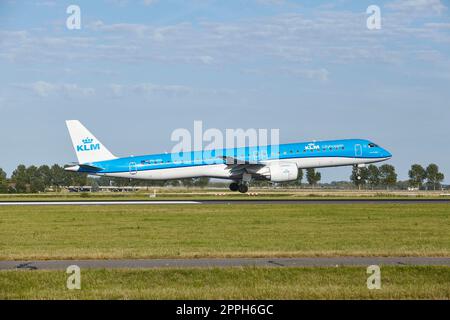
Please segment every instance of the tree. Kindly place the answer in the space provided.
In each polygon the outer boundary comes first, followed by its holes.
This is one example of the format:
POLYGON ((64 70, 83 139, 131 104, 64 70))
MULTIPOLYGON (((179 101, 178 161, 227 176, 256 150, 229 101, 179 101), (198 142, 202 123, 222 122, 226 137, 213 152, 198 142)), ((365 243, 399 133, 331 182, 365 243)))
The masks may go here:
POLYGON ((435 164, 430 164, 426 169, 426 177, 428 185, 432 185, 434 189, 435 190, 436 190, 436 186, 440 185, 440 184, 444 179, 444 174, 440 172, 439 171, 439 167, 435 164))
POLYGON ((202 188, 206 187, 209 183, 209 178, 207 177, 201 177, 199 178, 194 178, 193 183, 194 186, 202 188))
POLYGON ((409 185, 413 187, 419 188, 423 186, 423 181, 425 180, 427 175, 426 171, 421 165, 417 164, 413 164, 410 169, 408 173, 409 177, 409 185))
POLYGON ((395 186, 395 185, 397 181, 397 175, 395 171, 395 169, 392 165, 384 164, 386 165, 382 165, 379 169, 380 173, 380 181, 382 185, 389 189, 389 187, 395 186))
POLYGON ((321 178, 321 176, 320 172, 315 172, 315 169, 313 168, 308 168, 306 171, 306 177, 309 184, 310 185, 314 187, 320 180, 321 178))
POLYGON ((63 167, 60 166, 56 164, 55 164, 50 168, 50 172, 52 179, 52 185, 56 187, 57 191, 63 186, 67 184, 65 184, 65 179, 66 173, 63 167))
POLYGON ((178 187, 180 186, 181 182, 180 180, 169 180, 168 183, 169 186, 178 187))
POLYGON ((194 180, 191 178, 185 178, 187 179, 182 179, 181 182, 183 185, 184 186, 188 188, 192 187, 194 184, 194 180))
POLYGON ((380 185, 380 171, 378 167, 372 164, 367 167, 368 173, 368 177, 367 181, 368 183, 372 189, 372 190, 379 185, 380 185))
POLYGON ((92 187, 91 190, 93 192, 98 192, 99 190, 99 185, 98 180, 100 179, 92 177, 88 177, 87 180, 87 185, 91 186, 92 187))
POLYGON ((29 181, 28 175, 27 174, 27 170, 25 165, 19 165, 13 172, 11 178, 12 182, 15 184, 15 188, 16 192, 21 193, 26 193, 28 189, 29 181))
POLYGON ((356 166, 354 166, 351 174, 350 179, 356 187, 357 186, 360 190, 362 185, 363 186, 366 184, 369 177, 369 170, 366 168, 365 167, 359 168, 356 166))
POLYGON ((44 187, 44 188, 48 188, 52 186, 53 184, 51 170, 49 166, 47 165, 43 165, 38 168, 38 172, 42 180, 44 187))
POLYGON ((89 176, 85 173, 70 172, 66 171, 66 172, 68 175, 67 179, 68 178, 71 182, 70 184, 76 186, 86 186, 87 184, 87 176, 89 176))
POLYGON ((302 169, 298 169, 298 177, 296 181, 295 182, 296 185, 301 186, 303 178, 303 171, 302 169))
POLYGON ((40 173, 37 167, 33 165, 26 169, 26 173, 28 181, 29 187, 29 191, 32 193, 42 192, 45 191, 45 187, 44 182, 40 173))
POLYGON ((0 167, 0 193, 7 193, 8 191, 8 184, 6 172, 4 172, 0 167))

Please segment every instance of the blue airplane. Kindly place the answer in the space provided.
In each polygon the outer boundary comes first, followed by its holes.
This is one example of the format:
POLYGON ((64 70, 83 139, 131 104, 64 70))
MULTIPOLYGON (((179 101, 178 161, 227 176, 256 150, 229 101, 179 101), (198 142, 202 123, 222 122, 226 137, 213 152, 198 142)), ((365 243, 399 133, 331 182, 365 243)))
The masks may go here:
POLYGON ((293 143, 273 145, 210 150, 193 151, 181 153, 171 153, 124 157, 120 158, 116 157, 91 133, 77 120, 68 120, 66 122, 78 160, 78 164, 65 169, 69 171, 87 173, 91 175, 150 180, 164 180, 203 177, 226 179, 234 181, 229 185, 231 191, 247 192, 251 180, 265 180, 273 182, 284 182, 297 180, 299 169, 347 166, 363 167, 367 164, 385 161, 392 157, 391 153, 371 141, 360 139, 352 139, 293 143))

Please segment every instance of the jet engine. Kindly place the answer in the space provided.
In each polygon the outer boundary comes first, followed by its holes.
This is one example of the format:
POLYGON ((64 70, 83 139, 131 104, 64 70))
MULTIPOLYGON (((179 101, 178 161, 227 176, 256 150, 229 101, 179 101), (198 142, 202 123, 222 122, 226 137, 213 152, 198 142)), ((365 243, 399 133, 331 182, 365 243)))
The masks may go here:
POLYGON ((260 169, 257 173, 258 174, 264 177, 272 182, 284 182, 296 180, 298 177, 298 169, 296 163, 275 163, 264 167, 260 169))

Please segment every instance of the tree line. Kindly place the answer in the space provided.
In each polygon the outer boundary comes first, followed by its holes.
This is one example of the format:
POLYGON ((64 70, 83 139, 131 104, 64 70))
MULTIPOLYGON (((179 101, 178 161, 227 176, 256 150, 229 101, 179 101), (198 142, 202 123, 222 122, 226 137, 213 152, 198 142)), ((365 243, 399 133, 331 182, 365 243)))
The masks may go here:
MULTIPOLYGON (((0 193, 37 193, 51 190, 57 191, 70 186, 90 186, 94 189, 100 186, 115 186, 119 187, 132 186, 158 186, 189 187, 207 187, 210 182, 208 178, 199 178, 163 181, 153 181, 106 177, 90 177, 86 174, 65 171, 63 166, 55 164, 50 167, 46 165, 38 166, 31 166, 19 165, 13 172, 9 180, 6 174, 0 167, 0 193)), ((426 168, 418 164, 413 164, 408 172, 409 180, 404 182, 398 181, 398 177, 394 166, 387 164, 377 166, 372 164, 366 167, 353 168, 350 178, 350 182, 359 189, 364 188, 377 189, 381 188, 390 189, 407 186, 419 189, 435 190, 439 188, 445 177, 436 164, 430 164, 426 168)), ((282 184, 289 186, 302 186, 304 177, 309 186, 314 187, 318 185, 321 179, 321 173, 312 168, 304 170, 300 169, 297 181, 282 184)), ((268 186, 268 181, 256 181, 251 183, 256 186, 268 186)))
POLYGON ((54 164, 53 166, 43 165, 38 167, 33 165, 31 166, 19 165, 13 172, 10 179, 6 179, 6 174, 0 167, 0 193, 34 193, 46 191, 51 188, 58 192, 61 188, 73 185, 87 185, 87 174, 78 174, 64 170, 64 167, 54 164))
MULTIPOLYGON (((354 167, 351 174, 350 179, 354 185, 360 188, 367 186, 372 189, 382 187, 387 188, 385 189, 394 188, 398 183, 397 174, 393 165, 385 164, 380 166, 372 165, 360 168, 354 167)), ((428 190, 437 190, 441 185, 445 178, 444 174, 439 171, 438 165, 434 164, 430 164, 425 168, 419 164, 413 164, 408 172, 409 179, 407 183, 409 187, 420 189, 425 188, 428 190)))
POLYGON ((94 189, 100 186, 114 186, 118 187, 133 186, 163 186, 168 185, 173 186, 196 187, 203 187, 207 186, 209 182, 209 178, 199 178, 163 181, 154 181, 107 177, 91 177, 86 174, 73 172, 64 170, 64 167, 57 164, 51 166, 43 165, 38 167, 33 165, 27 167, 24 165, 19 165, 13 172, 10 179, 7 179, 7 175, 5 171, 0 168, 0 193, 35 193, 49 191, 59 191, 70 186, 90 186, 94 189))

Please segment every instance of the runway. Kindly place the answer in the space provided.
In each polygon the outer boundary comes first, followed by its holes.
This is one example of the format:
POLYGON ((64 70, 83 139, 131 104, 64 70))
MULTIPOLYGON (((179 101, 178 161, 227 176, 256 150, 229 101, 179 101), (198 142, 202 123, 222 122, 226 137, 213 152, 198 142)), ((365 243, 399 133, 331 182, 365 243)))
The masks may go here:
POLYGON ((444 257, 331 257, 309 257, 305 258, 224 258, 180 259, 139 259, 117 260, 55 260, 33 261, 0 261, 0 270, 64 270, 71 265, 76 265, 83 269, 106 269, 122 268, 141 269, 164 268, 196 268, 219 267, 243 267, 247 266, 270 267, 326 267, 349 266, 389 265, 400 266, 406 265, 437 266, 450 266, 450 258, 444 257))
POLYGON ((204 204, 208 205, 221 204, 256 204, 260 205, 275 204, 359 204, 363 203, 372 204, 413 204, 436 203, 450 204, 450 199, 404 199, 400 199, 282 199, 238 199, 196 200, 197 199, 190 200, 102 200, 80 201, 0 201, 0 206, 88 206, 86 205, 97 206, 124 205, 175 205, 204 204))
POLYGON ((131 201, 24 201, 20 202, 14 201, 10 201, 0 202, 0 206, 66 206, 70 206, 103 205, 103 206, 108 205, 157 205, 180 204, 200 204, 200 202, 194 201, 135 201, 129 200, 131 201))

